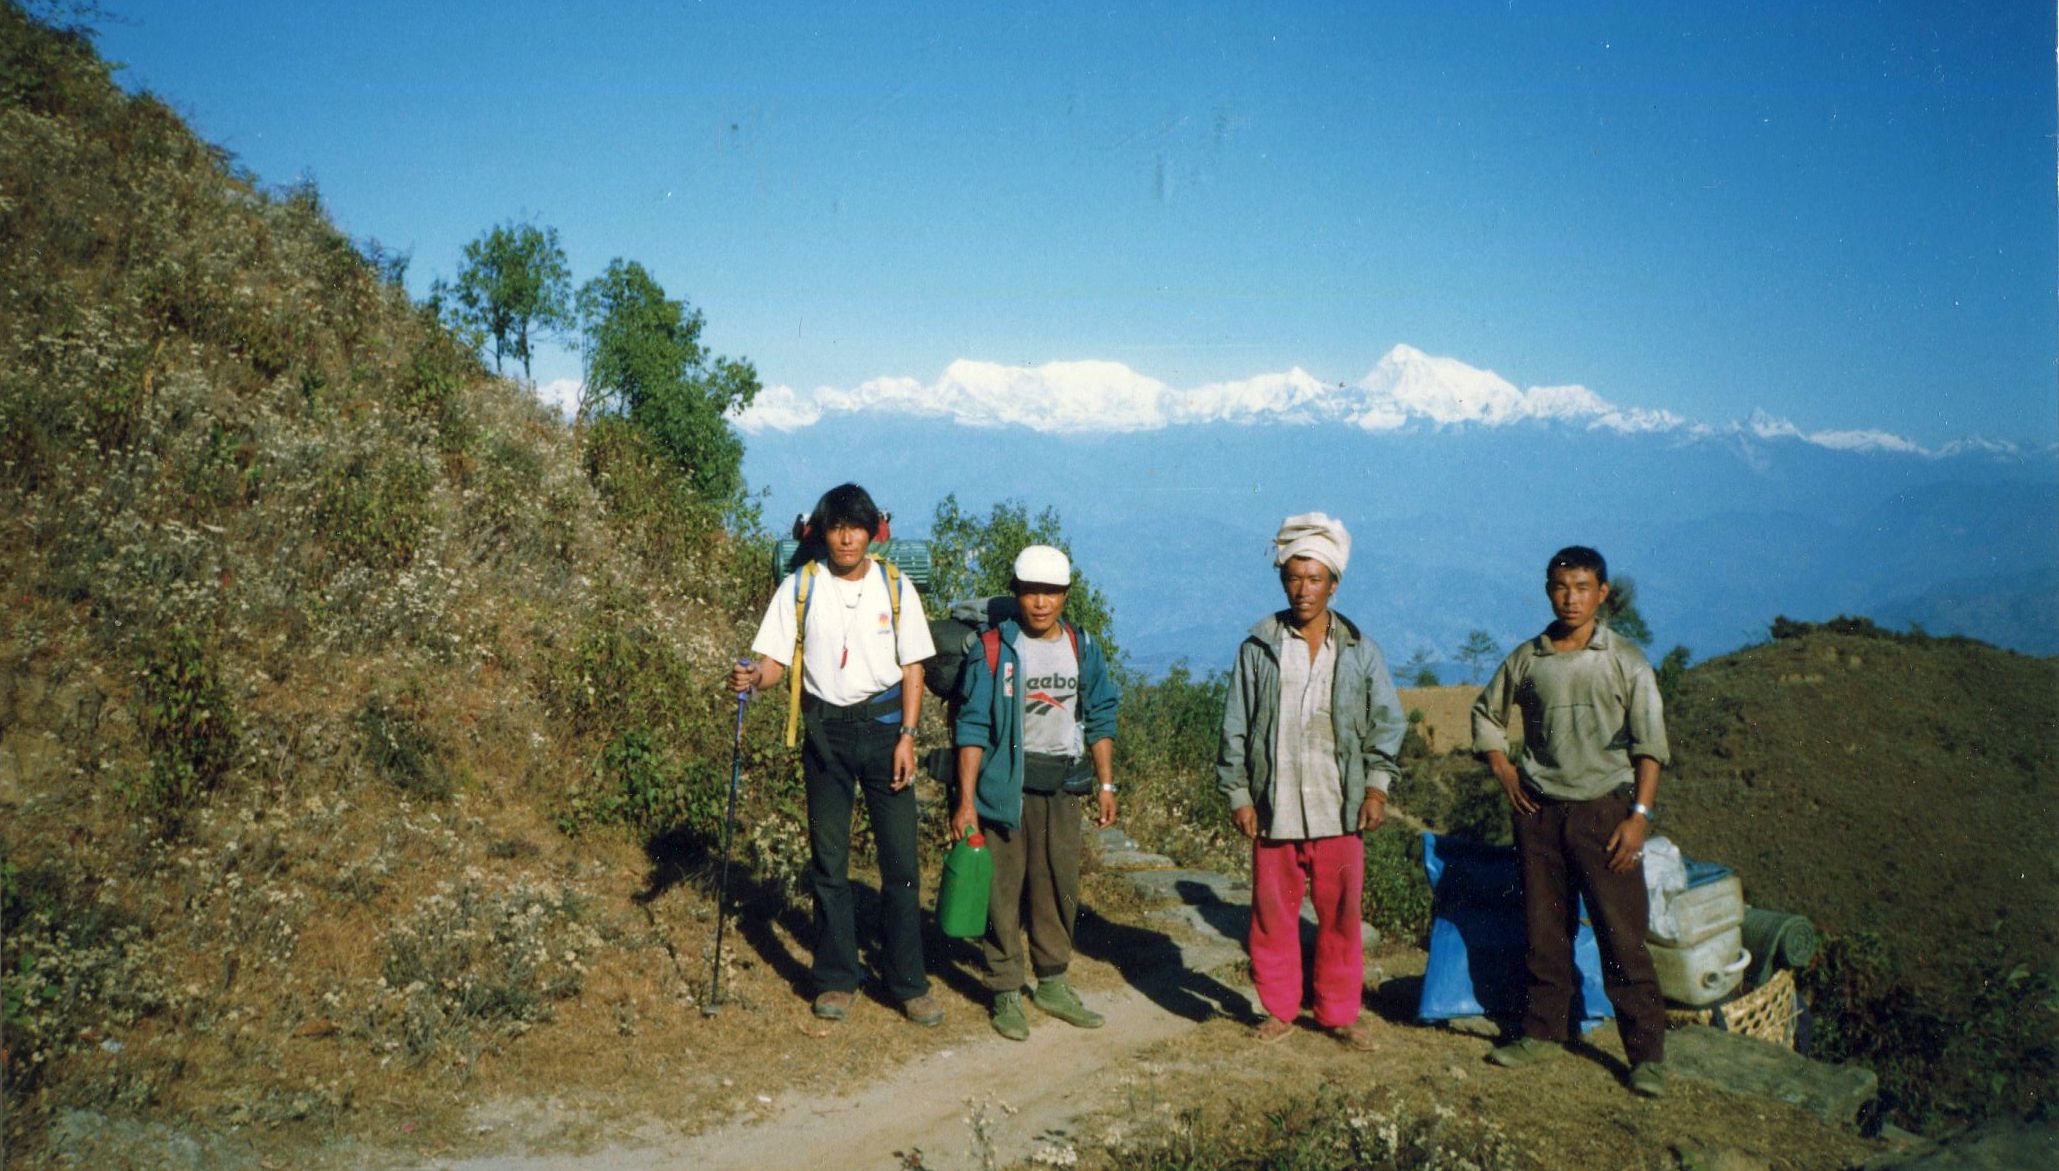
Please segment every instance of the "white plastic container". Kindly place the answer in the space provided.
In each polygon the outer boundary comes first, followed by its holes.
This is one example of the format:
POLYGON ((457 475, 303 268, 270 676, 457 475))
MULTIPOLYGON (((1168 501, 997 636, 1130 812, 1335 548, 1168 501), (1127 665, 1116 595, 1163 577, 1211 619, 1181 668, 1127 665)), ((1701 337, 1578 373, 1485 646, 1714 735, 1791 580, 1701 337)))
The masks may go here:
POLYGON ((1671 894, 1666 903, 1672 921, 1670 926, 1655 922, 1649 933, 1649 940, 1654 944, 1677 948, 1691 947, 1722 933, 1740 928, 1743 921, 1744 907, 1741 879, 1735 874, 1671 894))
POLYGON ((1738 987, 1750 962, 1750 953, 1743 948, 1740 924, 1721 931, 1691 945, 1675 947, 1648 940, 1648 949, 1654 964, 1661 993, 1669 1001, 1692 1007, 1701 1007, 1723 999, 1738 987))

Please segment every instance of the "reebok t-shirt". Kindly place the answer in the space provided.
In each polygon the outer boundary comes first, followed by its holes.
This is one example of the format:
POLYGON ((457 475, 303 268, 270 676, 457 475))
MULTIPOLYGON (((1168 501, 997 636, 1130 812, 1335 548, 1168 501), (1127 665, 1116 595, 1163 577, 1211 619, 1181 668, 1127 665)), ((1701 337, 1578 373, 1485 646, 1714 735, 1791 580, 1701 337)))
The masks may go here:
POLYGON ((1070 640, 1061 627, 1055 626, 1049 638, 1018 637, 1014 643, 1020 662, 1024 719, 1023 747, 1026 752, 1076 759, 1083 754, 1082 734, 1078 717, 1079 665, 1070 640))

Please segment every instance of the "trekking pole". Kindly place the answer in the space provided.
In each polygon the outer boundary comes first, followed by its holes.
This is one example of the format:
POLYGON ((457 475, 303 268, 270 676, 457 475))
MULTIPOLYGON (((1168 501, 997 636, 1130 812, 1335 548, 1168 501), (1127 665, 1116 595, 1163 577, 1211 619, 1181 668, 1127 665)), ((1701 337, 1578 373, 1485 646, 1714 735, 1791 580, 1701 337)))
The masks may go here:
MULTIPOLYGON (((745 709, 750 692, 745 690, 736 694, 737 701, 732 758, 732 768, 721 845, 720 879, 718 885, 718 926, 712 965, 711 992, 702 1010, 704 1016, 712 1017, 718 1014, 722 948, 726 915, 726 895, 731 840, 734 830, 737 795, 740 779, 742 738, 745 709)), ((750 660, 739 660, 739 666, 747 666, 750 660)))

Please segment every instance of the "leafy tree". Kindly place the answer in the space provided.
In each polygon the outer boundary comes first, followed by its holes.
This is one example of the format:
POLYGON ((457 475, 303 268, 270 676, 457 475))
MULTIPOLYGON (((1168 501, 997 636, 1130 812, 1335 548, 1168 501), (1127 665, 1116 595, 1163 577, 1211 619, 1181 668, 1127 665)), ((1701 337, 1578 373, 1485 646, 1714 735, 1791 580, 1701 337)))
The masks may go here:
POLYGON ((1432 663, 1430 648, 1418 647, 1402 667, 1401 674, 1414 687, 1436 687, 1442 685, 1432 663))
POLYGON ((504 356, 521 360, 524 378, 529 379, 533 336, 548 334, 570 326, 571 295, 569 269, 555 228, 512 222, 493 228, 463 248, 463 265, 453 286, 437 281, 430 296, 452 325, 468 337, 491 341, 496 373, 500 372, 504 356))
POLYGON ((1214 761, 1229 675, 1221 670, 1196 676, 1184 659, 1174 663, 1156 683, 1140 677, 1123 680, 1116 747, 1118 770, 1128 776, 1145 771, 1177 783, 1189 801, 1207 808, 1220 799, 1214 791, 1214 761))
POLYGON ((1663 702, 1670 704, 1686 672, 1691 655, 1688 647, 1676 644, 1662 659, 1655 671, 1658 688, 1663 702))
MULTIPOLYGON (((932 583, 930 594, 934 605, 944 606, 953 600, 983 597, 1009 592, 1014 558, 1026 545, 1047 543, 1072 555, 1057 512, 1048 506, 1033 518, 1020 500, 997 502, 984 520, 961 509, 953 493, 937 504, 931 529, 932 583)), ((1119 663, 1119 651, 1112 637, 1113 617, 1105 595, 1088 581, 1075 561, 1071 589, 1064 614, 1067 620, 1098 638, 1111 663, 1119 663)))
POLYGON ((1653 636, 1648 624, 1637 607, 1635 580, 1628 576, 1619 576, 1610 581, 1610 593, 1602 608, 1600 617, 1612 630, 1642 647, 1649 647, 1653 636))
POLYGON ((761 387, 750 362, 710 356, 700 342, 705 317, 682 300, 668 299, 663 288, 639 263, 616 258, 601 275, 583 284, 576 297, 585 381, 579 413, 582 420, 595 414, 625 418, 647 433, 687 477, 696 494, 709 502, 741 499, 743 444, 726 418, 732 410, 748 405, 761 387))
POLYGON ((1467 678, 1469 682, 1477 682, 1490 666, 1498 660, 1501 652, 1498 643, 1485 629, 1475 629, 1469 632, 1457 652, 1457 660, 1467 668, 1467 678))

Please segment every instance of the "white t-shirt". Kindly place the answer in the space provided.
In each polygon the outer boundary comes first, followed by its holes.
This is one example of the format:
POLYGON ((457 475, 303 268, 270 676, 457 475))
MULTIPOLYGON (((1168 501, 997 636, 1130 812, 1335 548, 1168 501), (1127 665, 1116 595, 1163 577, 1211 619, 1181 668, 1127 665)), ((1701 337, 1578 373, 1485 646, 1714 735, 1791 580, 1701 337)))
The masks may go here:
MULTIPOLYGON (((933 658, 935 650, 915 587, 905 573, 900 576, 901 603, 898 644, 885 574, 879 564, 868 561, 864 575, 856 583, 838 578, 825 566, 812 578, 802 659, 803 690, 828 703, 843 706, 859 703, 901 682, 901 664, 933 658)), ((796 591, 803 573, 789 574, 777 588, 751 646, 752 651, 792 669, 796 591)))

